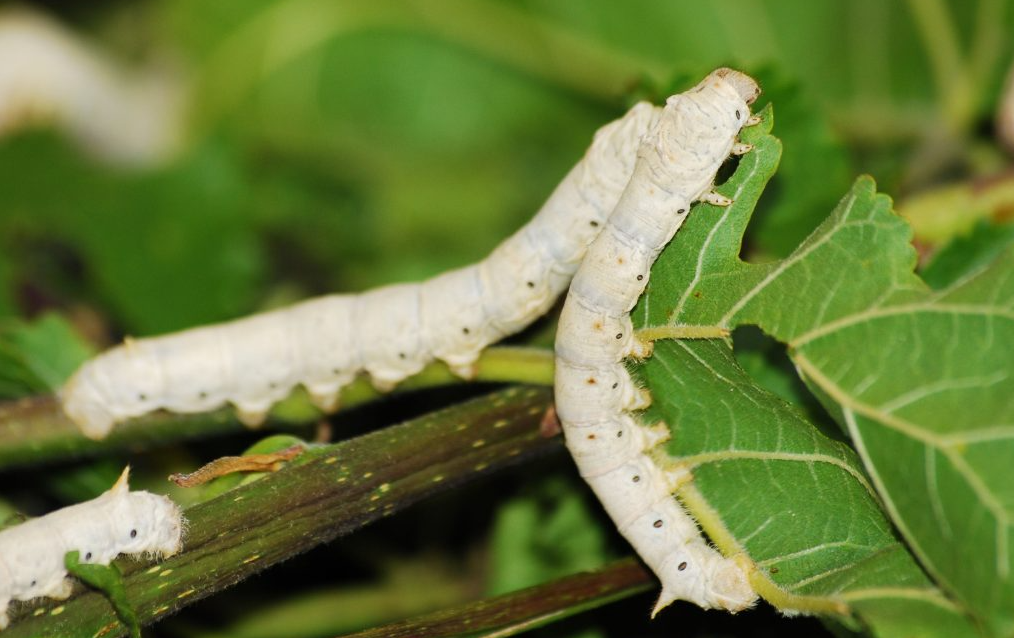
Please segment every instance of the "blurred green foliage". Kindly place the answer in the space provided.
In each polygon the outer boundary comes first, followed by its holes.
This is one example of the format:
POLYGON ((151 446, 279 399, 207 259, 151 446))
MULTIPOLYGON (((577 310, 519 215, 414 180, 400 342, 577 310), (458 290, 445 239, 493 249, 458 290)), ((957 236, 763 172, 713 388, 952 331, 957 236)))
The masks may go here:
POLYGON ((310 294, 415 279, 479 258, 529 217, 586 146, 592 132, 640 96, 657 97, 678 78, 695 78, 719 64, 733 64, 760 75, 769 98, 779 103, 786 154, 766 211, 751 235, 749 247, 758 256, 783 256, 822 219, 857 171, 869 168, 888 192, 920 187, 951 175, 976 172, 971 149, 991 143, 977 134, 991 115, 1012 42, 1002 37, 1013 21, 1002 1, 812 3, 799 0, 700 3, 517 2, 445 0, 434 2, 221 1, 166 0, 135 4, 109 3, 89 9, 68 5, 62 16, 108 51, 145 69, 145 59, 170 59, 191 88, 183 151, 166 165, 124 170, 98 164, 55 135, 27 132, 0 142, 0 313, 18 316, 83 305, 97 312, 107 328, 88 335, 101 341, 122 334, 149 334, 231 317, 310 294), (949 82, 939 76, 956 65, 969 82, 949 82))

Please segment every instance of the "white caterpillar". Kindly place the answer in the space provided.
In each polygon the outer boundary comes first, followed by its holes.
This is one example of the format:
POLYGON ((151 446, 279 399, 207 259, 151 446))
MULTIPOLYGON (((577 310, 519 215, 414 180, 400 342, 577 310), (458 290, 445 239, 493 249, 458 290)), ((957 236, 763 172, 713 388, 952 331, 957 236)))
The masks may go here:
POLYGON ((67 552, 77 550, 83 563, 107 564, 120 554, 143 554, 167 556, 177 553, 181 545, 183 522, 179 508, 167 497, 143 491, 128 491, 129 466, 111 489, 92 500, 67 507, 0 532, 0 630, 8 625, 7 608, 11 600, 27 600, 41 596, 62 599, 70 595, 71 583, 64 566, 64 557, 67 552))
POLYGON ((639 138, 657 118, 660 110, 644 102, 633 107, 624 117, 600 129, 584 158, 573 168, 532 221, 502 243, 482 262, 443 274, 422 283, 390 285, 357 295, 331 295, 312 299, 284 309, 160 337, 127 341, 84 364, 59 392, 65 412, 89 437, 102 438, 118 422, 162 408, 181 413, 201 412, 231 403, 247 425, 260 424, 271 405, 288 395, 294 385, 302 383, 320 408, 334 410, 340 389, 365 370, 379 390, 389 389, 436 358, 445 361, 457 374, 468 377, 482 348, 518 331, 545 312, 568 285, 589 244, 598 234, 632 172, 639 138))
POLYGON ((647 284, 652 263, 686 218, 691 203, 699 199, 726 206, 730 201, 710 191, 719 167, 731 153, 746 153, 751 147, 736 142, 737 134, 750 118, 749 106, 760 92, 750 77, 729 69, 717 69, 689 92, 670 97, 659 121, 644 137, 633 174, 605 228, 589 249, 571 285, 557 332, 555 393, 556 407, 570 450, 578 467, 624 536, 662 581, 662 593, 654 612, 680 598, 705 607, 740 611, 757 598, 737 563, 723 557, 705 541, 692 518, 672 496, 676 481, 665 474, 645 452, 669 438, 667 426, 644 427, 629 412, 647 407, 651 397, 636 386, 623 364, 624 358, 649 356, 650 346, 635 339, 629 314, 647 284))
POLYGON ((78 143, 98 157, 121 164, 149 164, 167 158, 182 141, 183 107, 184 92, 181 83, 164 74, 148 72, 143 75, 129 73, 63 26, 39 12, 18 7, 0 10, 0 135, 42 121, 61 127, 78 143))

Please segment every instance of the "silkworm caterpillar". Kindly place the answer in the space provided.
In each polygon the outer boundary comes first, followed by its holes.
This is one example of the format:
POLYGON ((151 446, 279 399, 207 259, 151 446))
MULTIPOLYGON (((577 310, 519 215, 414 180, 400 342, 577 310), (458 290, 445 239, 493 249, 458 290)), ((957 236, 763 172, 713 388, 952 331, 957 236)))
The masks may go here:
POLYGON ((647 452, 670 437, 665 424, 646 427, 631 412, 647 407, 651 396, 635 385, 623 362, 626 357, 647 357, 652 347, 635 339, 629 314, 647 284, 651 265, 685 220, 692 202, 702 200, 724 206, 732 202, 711 191, 717 171, 728 155, 749 152, 750 146, 737 143, 738 131, 751 121, 749 107, 760 92, 756 82, 744 74, 725 68, 716 70, 690 91, 670 97, 659 120, 642 140, 633 174, 600 236, 591 244, 570 288, 557 331, 555 392, 556 408, 570 450, 582 476, 586 479, 623 535, 661 580, 662 592, 654 613, 679 598, 705 607, 738 611, 752 604, 756 596, 739 566, 706 543, 695 522, 672 495, 681 477, 668 476, 653 461, 647 452))
POLYGON ((64 566, 64 555, 77 549, 82 563, 107 564, 120 554, 169 556, 179 552, 181 545, 183 521, 179 508, 167 497, 143 491, 130 491, 128 484, 129 466, 123 472, 111 489, 92 500, 63 508, 46 515, 0 531, 0 630, 10 623, 6 611, 11 600, 27 600, 41 596, 62 599, 70 595, 71 583, 64 566))
POLYGON ((58 126, 83 147, 97 157, 124 165, 152 164, 165 159, 178 149, 183 137, 184 90, 181 81, 150 68, 143 73, 131 73, 62 25, 38 11, 17 7, 0 10, 0 136, 10 131, 41 122, 58 126))
POLYGON ((128 340, 85 363, 58 392, 65 412, 89 437, 103 438, 115 423, 162 408, 181 413, 201 412, 232 403, 243 422, 258 425, 272 406, 301 382, 317 405, 328 411, 336 409, 339 390, 364 370, 378 389, 387 390, 435 359, 443 360, 460 376, 469 377, 479 353, 488 345, 522 329, 547 310, 568 285, 588 245, 599 232, 631 173, 640 136, 657 118, 659 110, 644 102, 633 107, 626 115, 599 130, 583 159, 572 169, 535 217, 481 262, 439 275, 423 283, 390 285, 357 295, 330 295, 230 322, 148 339, 128 340))

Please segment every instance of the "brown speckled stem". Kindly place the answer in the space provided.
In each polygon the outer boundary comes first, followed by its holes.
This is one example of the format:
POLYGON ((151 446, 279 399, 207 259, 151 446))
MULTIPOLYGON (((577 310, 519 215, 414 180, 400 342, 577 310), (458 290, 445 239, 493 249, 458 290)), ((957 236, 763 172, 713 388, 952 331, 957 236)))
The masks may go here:
MULTIPOLYGON (((436 492, 559 446, 559 440, 541 437, 538 425, 549 404, 551 392, 546 388, 511 388, 336 445, 310 449, 280 471, 186 510, 189 525, 182 553, 156 565, 123 560, 118 562, 125 575, 127 596, 146 625, 182 607, 239 582, 261 570, 395 512, 436 492)), ((12 605, 12 624, 3 634, 3 638, 46 635, 72 636, 117 636, 125 634, 108 601, 96 592, 77 588, 73 597, 63 602, 44 599, 12 605)))

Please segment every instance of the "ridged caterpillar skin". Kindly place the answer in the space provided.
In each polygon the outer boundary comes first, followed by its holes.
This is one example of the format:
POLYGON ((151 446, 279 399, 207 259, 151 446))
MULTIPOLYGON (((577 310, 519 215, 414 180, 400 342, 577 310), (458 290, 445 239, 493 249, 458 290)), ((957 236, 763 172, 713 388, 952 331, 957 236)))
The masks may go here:
POLYGON ((749 106, 760 92, 750 77, 729 69, 717 69, 690 91, 670 97, 657 124, 643 137, 633 175, 602 232, 589 248, 570 288, 557 331, 555 392, 556 408, 570 450, 580 471, 626 539, 661 580, 663 590, 654 612, 681 598, 705 607, 737 611, 750 606, 757 598, 740 567, 707 544, 695 522, 672 495, 679 479, 665 474, 646 453, 670 437, 665 424, 647 428, 630 412, 646 408, 651 398, 635 385, 623 362, 626 357, 647 357, 651 346, 635 339, 629 314, 647 284, 651 265, 685 220, 691 204, 699 199, 726 206, 730 201, 710 191, 719 167, 731 153, 746 153, 751 147, 737 143, 737 135, 750 118, 749 106))
POLYGON ((128 467, 111 489, 92 500, 63 508, 46 515, 0 531, 0 629, 6 628, 9 621, 6 611, 11 600, 29 600, 41 596, 63 599, 70 595, 71 585, 64 564, 64 557, 67 552, 77 550, 82 563, 108 564, 120 554, 170 556, 180 551, 183 527, 183 521, 179 508, 167 497, 146 492, 128 490, 128 467))
POLYGON ((547 310, 568 285, 589 244, 597 236, 632 173, 639 138, 657 119, 660 109, 641 102, 622 117, 599 130, 584 158, 571 170, 536 216, 481 262, 439 275, 422 283, 390 285, 356 295, 330 295, 242 319, 153 338, 127 341, 85 363, 58 392, 65 412, 90 438, 103 438, 117 422, 159 409, 188 413, 207 411, 231 402, 247 425, 260 424, 272 404, 287 396, 295 385, 303 384, 317 405, 326 411, 335 409, 339 391, 365 370, 377 388, 385 391, 437 358, 446 362, 455 373, 468 378, 479 353, 488 345, 522 329, 547 310))

